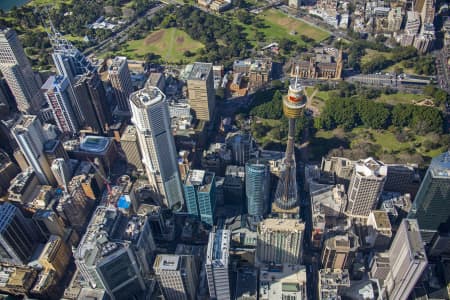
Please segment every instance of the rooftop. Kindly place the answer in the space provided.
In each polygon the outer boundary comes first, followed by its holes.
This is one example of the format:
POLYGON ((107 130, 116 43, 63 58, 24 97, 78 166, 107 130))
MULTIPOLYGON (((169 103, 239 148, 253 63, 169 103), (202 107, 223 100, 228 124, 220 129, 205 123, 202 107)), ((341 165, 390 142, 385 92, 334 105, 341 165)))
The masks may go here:
POLYGON ((307 275, 305 266, 299 265, 284 264, 282 265, 268 265, 261 268, 260 271, 259 296, 261 300, 275 300, 284 298, 283 294, 287 293, 297 299, 307 299, 306 289, 307 275))
POLYGON ((154 268, 157 273, 161 271, 174 271, 178 269, 180 264, 181 256, 177 255, 173 255, 163 254, 157 256, 154 263, 154 268))
POLYGON ((74 255, 76 259, 85 261, 87 265, 94 265, 100 258, 105 257, 124 247, 126 244, 135 243, 139 240, 140 235, 146 221, 146 216, 126 216, 113 207, 98 206, 92 217, 85 233, 74 255))
POLYGON ((80 143, 80 149, 87 152, 94 152, 99 153, 103 152, 107 149, 111 142, 111 139, 107 137, 97 136, 92 136, 88 135, 83 138, 82 139, 80 143))
POLYGON ((188 78, 188 80, 198 80, 205 81, 208 77, 209 74, 212 70, 212 63, 208 63, 196 62, 192 65, 192 68, 189 73, 188 78))
POLYGON ((132 101, 137 107, 142 108, 153 105, 162 101, 165 101, 166 98, 163 92, 158 88, 154 86, 149 85, 147 80, 147 83, 144 88, 131 94, 130 97, 130 101, 132 101))
POLYGON ((386 211, 382 210, 375 210, 370 213, 372 214, 376 225, 378 229, 391 229, 391 225, 390 222, 389 217, 386 211))
POLYGON ((300 221, 301 220, 291 219, 273 219, 269 218, 264 220, 259 224, 259 226, 261 231, 292 231, 297 232, 304 231, 305 229, 305 224, 300 221))
POLYGON ((108 71, 111 72, 115 72, 119 71, 121 67, 122 67, 124 63, 127 63, 127 58, 122 56, 116 56, 112 61, 111 65, 109 67, 108 71))
POLYGON ((386 176, 387 174, 387 168, 383 163, 376 160, 370 157, 364 160, 359 160, 359 161, 355 163, 355 171, 361 176, 367 177, 370 178, 381 178, 386 176))
POLYGON ((219 266, 227 266, 229 258, 229 251, 231 236, 231 230, 222 230, 222 229, 210 233, 209 238, 207 252, 206 264, 213 264, 219 266))

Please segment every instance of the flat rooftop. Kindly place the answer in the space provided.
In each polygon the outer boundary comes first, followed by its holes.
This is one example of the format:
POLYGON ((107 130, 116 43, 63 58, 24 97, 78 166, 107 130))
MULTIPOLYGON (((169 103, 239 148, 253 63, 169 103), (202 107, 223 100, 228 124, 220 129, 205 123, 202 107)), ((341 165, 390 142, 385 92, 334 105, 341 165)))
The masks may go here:
POLYGON ((305 224, 300 221, 301 220, 291 219, 269 219, 271 218, 263 220, 260 224, 261 231, 293 231, 297 232, 306 230, 305 229, 305 224))
POLYGON ((229 258, 229 252, 231 236, 231 230, 218 230, 215 232, 211 232, 209 237, 206 264, 216 264, 222 266, 227 266, 229 258))
POLYGON ((87 135, 81 140, 80 145, 80 149, 83 151, 100 153, 105 151, 108 147, 111 141, 110 138, 106 137, 98 136, 93 136, 87 135))
POLYGON ((155 270, 164 271, 175 271, 179 268, 180 258, 182 258, 178 255, 169 255, 163 254, 165 255, 158 255, 156 259, 155 258, 154 268, 155 270))
POLYGON ((212 63, 208 63, 196 62, 192 65, 192 68, 189 74, 187 79, 190 80, 198 80, 205 81, 208 77, 209 74, 212 70, 212 63))

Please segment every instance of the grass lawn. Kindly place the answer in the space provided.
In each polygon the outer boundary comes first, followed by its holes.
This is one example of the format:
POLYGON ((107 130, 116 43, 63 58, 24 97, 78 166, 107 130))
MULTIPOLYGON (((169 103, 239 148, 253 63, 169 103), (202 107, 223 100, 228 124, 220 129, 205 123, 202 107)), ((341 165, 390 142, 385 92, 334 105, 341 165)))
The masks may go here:
POLYGON ((53 5, 51 6, 62 4, 60 3, 64 3, 68 4, 72 3, 72 0, 32 0, 26 5, 33 6, 51 5, 53 5))
POLYGON ((375 57, 381 55, 385 57, 386 59, 390 59, 392 55, 392 54, 387 52, 383 52, 371 49, 365 49, 366 53, 361 59, 361 63, 363 64, 369 61, 375 57))
POLYGON ((267 38, 271 38, 276 39, 284 36, 296 41, 302 44, 306 44, 300 37, 300 35, 303 35, 313 39, 317 42, 321 41, 329 37, 330 35, 328 32, 297 19, 295 19, 277 10, 273 9, 269 9, 261 14, 263 18, 268 26, 269 27, 260 30, 265 34, 267 38), (294 31, 297 33, 294 35, 290 34, 294 31))
POLYGON ((180 62, 182 60, 194 61, 195 57, 188 58, 184 56, 184 51, 188 50, 194 53, 198 50, 204 47, 203 44, 190 38, 185 32, 175 28, 171 28, 167 29, 161 29, 153 32, 143 39, 139 40, 133 40, 124 45, 121 53, 131 59, 142 59, 150 53, 153 53, 160 56, 165 61, 172 63, 180 62))
POLYGON ((403 61, 401 61, 383 70, 382 72, 394 72, 396 68, 400 68, 404 70, 402 71, 407 74, 416 74, 414 68, 408 68, 404 66, 403 61))
POLYGON ((422 94, 416 94, 402 93, 398 92, 398 93, 389 95, 383 94, 374 101, 390 104, 392 105, 399 104, 414 104, 413 101, 420 101, 430 97, 426 96, 422 94))
POLYGON ((349 132, 346 132, 340 128, 328 131, 322 130, 317 131, 311 139, 310 145, 311 149, 310 153, 314 153, 314 159, 320 159, 320 157, 327 154, 329 150, 340 147, 341 146, 345 148, 355 148, 359 145, 365 143, 370 143, 381 146, 380 147, 376 154, 379 156, 383 154, 383 152, 398 155, 405 153, 413 149, 422 156, 430 158, 438 155, 446 150, 446 146, 431 150, 425 150, 422 145, 425 140, 427 140, 427 136, 415 135, 413 141, 399 142, 394 133, 388 130, 377 130, 358 127, 349 132))

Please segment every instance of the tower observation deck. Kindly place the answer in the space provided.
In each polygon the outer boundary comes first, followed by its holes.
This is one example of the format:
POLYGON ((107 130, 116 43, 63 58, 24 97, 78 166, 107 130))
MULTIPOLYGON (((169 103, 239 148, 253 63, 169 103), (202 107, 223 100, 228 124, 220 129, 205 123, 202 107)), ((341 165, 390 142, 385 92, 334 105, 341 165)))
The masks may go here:
POLYGON ((303 111, 307 100, 303 88, 298 81, 299 68, 296 66, 296 73, 295 81, 289 87, 288 95, 283 101, 283 110, 284 114, 288 119, 289 124, 287 146, 285 156, 283 160, 283 169, 280 176, 276 190, 273 211, 275 209, 280 212, 287 211, 291 214, 293 209, 297 207, 298 203, 298 194, 296 178, 296 168, 294 148, 295 138, 295 119, 303 115, 303 111))

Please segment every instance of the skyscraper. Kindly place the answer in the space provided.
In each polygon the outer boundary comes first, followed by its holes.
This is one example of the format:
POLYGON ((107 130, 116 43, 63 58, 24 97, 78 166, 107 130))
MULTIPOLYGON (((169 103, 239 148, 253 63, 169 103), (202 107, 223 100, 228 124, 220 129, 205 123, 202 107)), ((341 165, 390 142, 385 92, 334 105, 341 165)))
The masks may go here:
POLYGON ((214 221, 215 197, 215 173, 202 170, 190 170, 183 186, 184 190, 186 206, 189 213, 200 218, 204 222, 212 226, 214 221))
POLYGON ((34 232, 29 220, 25 218, 17 207, 9 203, 5 203, 0 206, 0 261, 15 264, 27 264, 30 257, 32 255, 36 245, 34 232))
POLYGON ((83 126, 90 127, 94 132, 101 133, 105 133, 108 129, 112 119, 111 112, 108 106, 106 96, 106 92, 97 72, 90 72, 76 77, 74 87, 75 96, 78 102, 75 109, 78 115, 79 123, 83 126))
POLYGON ((298 194, 296 176, 296 168, 294 147, 295 141, 295 119, 301 117, 307 100, 303 92, 303 88, 298 81, 299 67, 296 67, 296 77, 294 83, 289 86, 288 95, 283 101, 283 110, 284 114, 289 120, 288 138, 285 156, 283 160, 282 169, 276 190, 274 208, 271 210, 279 213, 298 214, 298 194))
POLYGON ((43 152, 43 149, 46 139, 43 132, 42 126, 38 118, 32 115, 24 115, 21 120, 17 123, 13 129, 13 133, 16 140, 29 165, 33 168, 40 183, 43 184, 51 185, 55 184, 55 179, 53 175, 49 164, 43 152))
POLYGON ((348 194, 348 202, 346 210, 346 213, 354 217, 358 217, 367 218, 372 210, 376 208, 380 196, 386 179, 387 171, 387 167, 382 163, 372 158, 367 158, 367 159, 359 161, 355 163, 353 172, 347 194, 348 194))
POLYGON ((25 113, 37 113, 42 105, 44 100, 39 88, 40 84, 32 69, 21 44, 15 31, 11 29, 0 30, 0 69, 6 80, 10 89, 16 100, 18 109, 25 113))
POLYGON ((251 161, 246 164, 245 179, 245 185, 247 200, 247 211, 249 215, 256 216, 264 216, 267 212, 269 204, 270 190, 270 174, 268 165, 262 161, 251 161))
POLYGON ((189 103, 195 114, 196 119, 207 121, 212 121, 214 116, 215 104, 215 98, 213 74, 211 63, 207 63, 195 62, 189 72, 187 82, 189 99, 189 103))
POLYGON ((77 120, 72 108, 72 104, 75 102, 74 98, 75 96, 69 82, 68 78, 60 76, 50 76, 41 88, 48 103, 52 110, 54 118, 58 127, 63 133, 74 134, 78 133, 78 125, 77 120))
POLYGON ((406 300, 415 286, 421 276, 427 265, 427 258, 419 230, 419 226, 416 219, 404 219, 401 224, 392 243, 389 251, 390 267, 390 271, 384 284, 388 293, 389 299, 406 300))
POLYGON ((146 288, 144 280, 142 276, 139 264, 132 249, 127 247, 125 247, 118 250, 112 254, 102 259, 97 263, 96 268, 104 286, 108 293, 112 298, 117 300, 133 298, 143 294, 146 288))
POLYGON ((120 139, 120 143, 121 147, 125 154, 128 163, 134 167, 139 171, 143 171, 142 159, 142 155, 139 146, 136 127, 132 125, 128 125, 125 129, 120 139))
POLYGON ((130 111, 128 98, 133 91, 130 72, 128 68, 127 58, 118 56, 113 59, 113 60, 111 65, 108 70, 109 78, 111 82, 115 97, 117 102, 117 106, 120 111, 128 112, 130 111))
POLYGON ((188 255, 175 255, 163 254, 157 256, 153 266, 157 280, 165 299, 182 300, 195 300, 198 282, 198 270, 196 270, 195 265, 194 256, 188 255))
POLYGON ((231 299, 230 291, 229 264, 229 252, 231 236, 231 230, 218 230, 215 232, 211 232, 209 236, 205 265, 210 296, 214 300, 227 300, 231 299))
POLYGON ((89 72, 93 72, 95 68, 85 56, 75 47, 67 40, 54 28, 53 24, 50 24, 51 30, 49 36, 53 49, 52 57, 56 67, 58 75, 68 78, 70 83, 74 83, 75 77, 89 72))
POLYGON ((177 209, 181 209, 184 203, 182 187, 177 162, 177 154, 170 124, 170 119, 168 107, 165 96, 158 88, 146 85, 143 89, 133 93, 130 97, 132 116, 132 121, 136 127, 141 152, 143 156, 143 162, 155 199, 169 207, 177 209))
POLYGON ((280 264, 284 263, 295 264, 300 264, 302 257, 302 244, 305 227, 305 224, 296 219, 266 219, 258 224, 257 235, 257 257, 259 262, 280 264))
POLYGON ((72 176, 72 172, 70 164, 70 162, 65 160, 62 158, 58 158, 52 161, 51 169, 58 185, 62 188, 67 192, 68 190, 68 185, 72 176))
POLYGON ((450 212, 450 150, 432 159, 431 163, 422 182, 408 217, 417 219, 422 236, 423 241, 427 244, 431 242, 433 238, 439 230, 439 227, 444 225, 449 220, 450 212))

